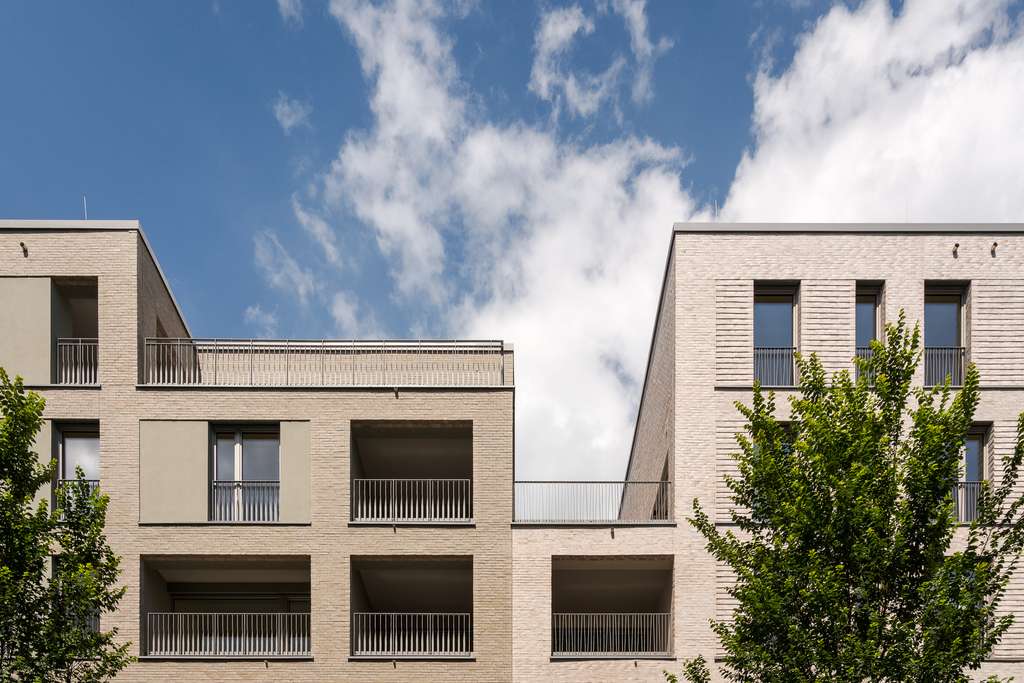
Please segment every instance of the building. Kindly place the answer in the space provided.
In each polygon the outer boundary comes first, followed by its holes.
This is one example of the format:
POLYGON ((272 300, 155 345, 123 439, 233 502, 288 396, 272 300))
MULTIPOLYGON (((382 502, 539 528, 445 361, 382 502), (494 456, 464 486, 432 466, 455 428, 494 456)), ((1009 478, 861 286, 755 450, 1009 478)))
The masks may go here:
POLYGON ((103 628, 116 626, 141 659, 121 676, 129 681, 511 680, 511 538, 514 376, 512 348, 498 341, 437 343, 213 340, 193 338, 137 221, 2 221, 0 232, 0 362, 47 399, 39 454, 60 460, 57 487, 79 467, 110 497, 107 537, 121 559, 126 593, 116 614, 103 616, 103 628))
MULTIPOLYGON (((755 378, 787 395, 795 380, 793 352, 818 353, 828 370, 852 369, 852 360, 900 309, 923 326, 926 351, 918 383, 960 379, 968 361, 981 369, 982 398, 957 491, 958 515, 969 522, 978 481, 999 476, 1002 461, 1013 449, 1017 414, 1024 406, 1024 225, 677 225, 673 232, 629 465, 621 482, 516 482, 513 469, 514 361, 511 345, 498 341, 394 342, 222 340, 193 338, 137 221, 1 221, 0 235, 0 361, 48 399, 39 457, 60 461, 56 487, 78 466, 109 495, 108 540, 122 559, 126 597, 103 627, 117 626, 141 660, 124 673, 123 680, 275 680, 653 681, 698 653, 713 661, 718 649, 707 620, 729 616, 728 575, 705 551, 703 539, 684 520, 695 497, 727 526, 729 500, 721 478, 732 469, 733 436, 742 426, 732 402, 748 400, 755 378)), ((1024 672, 1024 619, 1012 629, 981 674, 1024 672)), ((1024 616, 1024 579, 1013 580, 1004 605, 1024 616)))
MULTIPOLYGON (((1000 476, 1002 460, 1013 452, 1017 416, 1024 407, 1024 225, 779 225, 700 223, 674 226, 628 470, 623 483, 516 483, 516 517, 513 532, 513 671, 519 680, 659 680, 663 668, 679 670, 680 660, 702 654, 711 662, 720 653, 707 621, 727 618, 732 608, 726 592, 732 577, 704 549, 704 539, 685 521, 696 497, 723 527, 730 523, 728 493, 722 476, 733 471, 734 436, 743 426, 733 403, 750 399, 754 378, 778 391, 779 419, 787 419, 787 395, 795 380, 793 352, 817 353, 828 370, 853 369, 852 359, 903 309, 910 323, 921 322, 926 349, 916 382, 962 381, 965 364, 972 361, 980 369, 982 388, 975 432, 966 447, 963 479, 955 493, 960 519, 970 521, 980 480, 1000 476)), ((1003 605, 1019 618, 980 674, 1020 675, 1024 670, 1024 576, 1013 579, 1003 605)))

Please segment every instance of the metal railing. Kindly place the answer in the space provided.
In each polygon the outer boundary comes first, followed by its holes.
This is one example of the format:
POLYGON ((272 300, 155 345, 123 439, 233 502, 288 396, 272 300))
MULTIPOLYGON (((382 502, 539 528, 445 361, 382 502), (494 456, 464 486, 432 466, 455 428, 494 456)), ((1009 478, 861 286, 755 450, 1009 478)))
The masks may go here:
POLYGON ((977 518, 979 500, 983 482, 977 481, 958 481, 953 487, 952 492, 957 521, 961 523, 969 524, 977 518))
POLYGON ((795 358, 796 349, 792 347, 755 347, 753 355, 753 379, 763 386, 770 387, 783 387, 794 386, 796 377, 795 358))
MULTIPOLYGON (((52 504, 54 509, 58 509, 59 505, 59 500, 58 493, 61 489, 73 487, 77 482, 77 479, 58 479, 54 488, 52 504)), ((93 480, 83 479, 86 485, 88 494, 91 496, 99 487, 99 480, 93 480)), ((62 509, 59 516, 60 521, 66 521, 62 509)), ((98 624, 98 615, 95 622, 98 624)))
POLYGON ((517 481, 515 485, 514 522, 521 523, 565 524, 649 523, 670 522, 672 518, 671 482, 665 481, 517 481))
POLYGON ((211 490, 210 521, 229 522, 274 522, 279 520, 280 496, 280 481, 253 481, 211 481, 211 490))
MULTIPOLYGON (((865 361, 870 361, 874 355, 871 347, 857 347, 855 352, 856 354, 856 358, 865 361)), ((858 365, 855 365, 855 378, 860 378, 862 370, 858 365)), ((873 378, 869 376, 868 380, 873 383, 873 378)))
POLYGON ((58 384, 82 385, 96 384, 98 380, 98 340, 94 338, 57 338, 57 375, 56 380, 58 384))
POLYGON ((352 479, 351 519, 358 522, 420 522, 425 523, 448 522, 469 522, 473 520, 472 497, 472 484, 470 479, 352 479))
POLYGON ((964 379, 965 357, 965 347, 925 347, 924 360, 925 377, 924 382, 925 386, 935 386, 943 384, 949 376, 951 386, 962 386, 964 379))
POLYGON ((352 617, 352 656, 379 657, 462 657, 471 656, 473 651, 472 615, 468 613, 406 613, 384 612, 353 612, 352 617))
POLYGON ((504 345, 502 341, 391 341, 369 342, 345 341, 291 341, 170 338, 146 338, 144 383, 151 385, 274 386, 496 386, 505 384, 504 345))
POLYGON ((293 657, 311 655, 310 613, 198 613, 152 612, 147 614, 146 653, 151 656, 198 657, 293 657))
POLYGON ((564 657, 635 657, 672 656, 672 624, 671 613, 553 613, 552 618, 552 655, 564 657))

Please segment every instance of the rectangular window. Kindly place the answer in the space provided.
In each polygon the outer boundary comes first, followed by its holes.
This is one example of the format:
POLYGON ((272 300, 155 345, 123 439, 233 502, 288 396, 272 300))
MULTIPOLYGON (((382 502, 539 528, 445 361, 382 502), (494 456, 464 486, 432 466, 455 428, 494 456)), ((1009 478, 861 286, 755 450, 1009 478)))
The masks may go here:
POLYGON ((753 330, 754 352, 754 380, 765 386, 793 386, 795 377, 795 308, 797 287, 793 285, 757 285, 754 292, 753 330))
POLYGON ((963 480, 967 482, 979 482, 984 480, 984 470, 985 434, 981 432, 972 432, 966 439, 963 453, 962 470, 963 480))
POLYGON ((59 479, 76 479, 76 468, 82 468, 84 479, 98 481, 100 477, 100 467, 99 436, 98 432, 92 431, 67 429, 60 432, 59 464, 60 471, 59 479))
POLYGON ((278 427, 254 425, 242 427, 215 427, 212 442, 210 520, 226 522, 274 522, 279 520, 280 462, 280 436, 278 427))
POLYGON ((961 285, 928 285, 925 291, 924 312, 925 386, 938 386, 948 379, 952 385, 958 386, 963 384, 965 362, 965 333, 964 304, 966 289, 961 285))

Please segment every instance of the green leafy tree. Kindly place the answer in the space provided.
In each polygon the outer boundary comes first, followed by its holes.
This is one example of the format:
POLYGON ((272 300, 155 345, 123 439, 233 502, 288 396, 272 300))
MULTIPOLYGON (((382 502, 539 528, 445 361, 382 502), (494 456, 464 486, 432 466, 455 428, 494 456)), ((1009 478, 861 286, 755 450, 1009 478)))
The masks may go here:
POLYGON ((0 367, 0 568, 0 680, 55 682, 105 681, 129 664, 128 643, 116 643, 117 630, 99 631, 98 615, 113 611, 125 590, 116 586, 120 561, 107 544, 103 533, 108 497, 90 488, 79 468, 75 481, 57 491, 57 510, 50 512, 46 501, 34 501, 39 489, 52 480, 56 463, 41 465, 32 447, 41 425, 45 402, 37 393, 25 391, 21 377, 12 381, 0 367))
MULTIPOLYGON (((733 569, 737 581, 731 593, 738 603, 730 620, 710 624, 725 650, 720 672, 727 680, 768 682, 835 681, 967 681, 1014 621, 997 611, 1024 543, 1021 498, 1014 493, 1024 449, 1024 415, 1019 422, 1016 450, 1005 462, 1001 482, 982 485, 976 518, 966 530, 966 543, 951 546, 958 523, 952 493, 959 474, 961 450, 979 400, 979 376, 971 365, 961 388, 912 389, 911 382, 920 357, 919 329, 909 331, 902 312, 898 324, 887 326, 886 343, 873 342, 870 360, 858 360, 859 379, 841 371, 829 381, 817 357, 797 358, 801 387, 791 400, 791 420, 785 425, 775 419, 775 395, 755 386, 752 405, 736 404, 748 423, 738 439, 738 477, 728 478, 735 529, 721 531, 696 499, 691 522, 706 540, 710 554, 733 569)), ((682 676, 694 682, 710 678, 701 658, 688 663, 682 676)))

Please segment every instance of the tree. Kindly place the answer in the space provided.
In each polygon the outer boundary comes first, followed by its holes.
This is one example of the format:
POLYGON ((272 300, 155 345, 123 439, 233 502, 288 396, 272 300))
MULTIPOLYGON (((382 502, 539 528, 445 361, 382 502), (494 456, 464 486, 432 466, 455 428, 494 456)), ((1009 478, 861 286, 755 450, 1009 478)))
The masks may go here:
POLYGON ((116 643, 117 630, 99 631, 98 616, 114 610, 125 589, 116 587, 120 561, 107 544, 103 533, 108 497, 89 487, 79 468, 75 481, 57 491, 57 510, 49 511, 46 501, 34 502, 38 489, 52 480, 56 463, 40 464, 32 447, 41 425, 45 401, 35 392, 26 392, 20 376, 12 382, 0 367, 0 568, 0 679, 20 681, 102 681, 110 678, 130 663, 129 643, 116 643))
MULTIPOLYGON (((725 652, 720 671, 728 681, 968 681, 965 671, 977 669, 1012 623, 1014 617, 997 612, 1024 541, 1021 498, 1014 492, 1024 451, 1024 414, 1018 422, 1016 451, 1005 462, 1000 483, 982 485, 976 518, 966 531, 966 544, 950 547, 958 524, 952 493, 959 474, 961 450, 979 400, 979 375, 971 365, 961 388, 911 389, 911 381, 920 358, 919 329, 909 331, 902 312, 898 324, 887 326, 886 343, 872 342, 871 358, 857 361, 860 376, 854 381, 845 370, 828 379, 817 357, 797 358, 801 388, 791 400, 791 419, 786 425, 775 419, 775 395, 755 386, 751 407, 736 403, 747 423, 738 440, 738 476, 726 479, 734 507, 734 530, 721 531, 696 499, 690 521, 705 538, 710 555, 732 568, 737 580, 730 592, 737 602, 731 621, 711 622, 725 652)), ((703 659, 691 661, 683 676, 690 681, 708 680, 703 659)))

